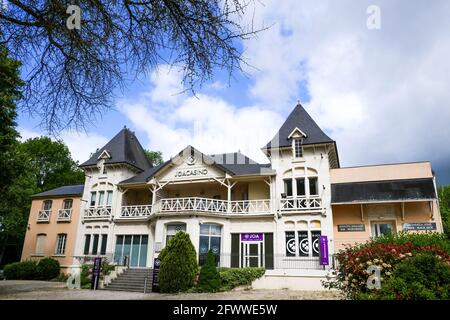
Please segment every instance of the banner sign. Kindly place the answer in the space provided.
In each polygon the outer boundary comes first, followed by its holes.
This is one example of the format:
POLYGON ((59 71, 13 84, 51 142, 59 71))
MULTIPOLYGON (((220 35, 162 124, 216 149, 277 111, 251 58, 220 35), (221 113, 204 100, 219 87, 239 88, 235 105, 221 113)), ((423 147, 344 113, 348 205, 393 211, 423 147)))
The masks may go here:
POLYGON ((328 245, 328 241, 327 236, 320 236, 319 239, 320 258, 320 265, 329 265, 329 258, 328 245))
POLYGON ((339 225, 338 226, 338 232, 364 232, 365 230, 365 225, 363 224, 341 224, 339 225))
POLYGON ((160 268, 160 260, 159 258, 155 258, 154 261, 153 273, 152 280, 152 292, 159 292, 158 277, 159 272, 160 268))
POLYGON ((406 231, 413 231, 432 230, 437 230, 436 223, 404 223, 403 226, 403 230, 406 231))
POLYGON ((102 258, 100 257, 95 257, 92 271, 91 284, 91 289, 96 290, 98 289, 98 285, 100 280, 101 270, 101 264, 102 258))
POLYGON ((263 241, 263 233, 243 233, 239 235, 242 242, 263 241))

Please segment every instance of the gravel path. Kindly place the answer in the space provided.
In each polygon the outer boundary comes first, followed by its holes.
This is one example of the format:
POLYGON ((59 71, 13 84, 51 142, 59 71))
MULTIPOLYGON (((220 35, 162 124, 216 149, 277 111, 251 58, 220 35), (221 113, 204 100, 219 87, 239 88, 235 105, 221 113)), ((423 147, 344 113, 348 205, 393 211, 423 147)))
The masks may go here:
POLYGON ((224 292, 211 294, 207 293, 158 294, 154 293, 142 294, 144 293, 123 292, 100 290, 95 291, 87 290, 71 290, 67 289, 64 283, 39 281, 0 281, 0 299, 11 299, 48 300, 203 300, 207 299, 218 300, 333 300, 340 299, 340 295, 336 292, 324 291, 305 291, 283 290, 244 290, 240 289, 229 292, 224 292))

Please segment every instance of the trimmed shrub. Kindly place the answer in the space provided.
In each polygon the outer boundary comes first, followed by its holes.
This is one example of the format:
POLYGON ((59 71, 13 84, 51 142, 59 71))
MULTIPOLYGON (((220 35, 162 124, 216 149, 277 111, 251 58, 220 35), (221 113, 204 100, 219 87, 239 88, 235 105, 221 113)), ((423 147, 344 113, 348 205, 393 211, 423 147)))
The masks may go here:
POLYGON ((399 263, 395 269, 391 278, 382 285, 381 289, 368 293, 359 295, 359 299, 393 300, 425 300, 446 299, 450 299, 450 265, 434 255, 429 253, 421 253, 399 263))
POLYGON ((44 258, 39 261, 37 265, 37 277, 42 280, 50 280, 55 278, 59 276, 60 270, 60 265, 58 261, 54 259, 50 258, 44 258))
POLYGON ((219 274, 221 279, 222 285, 221 290, 227 291, 239 286, 247 285, 251 285, 253 281, 263 276, 265 272, 265 268, 228 268, 230 269, 221 268, 219 274))
POLYGON ((80 285, 82 289, 90 289, 91 285, 91 279, 90 272, 91 266, 87 264, 83 264, 81 268, 80 279, 80 285))
POLYGON ((200 271, 199 280, 199 287, 202 291, 209 292, 215 292, 219 290, 221 286, 221 279, 216 267, 215 257, 211 250, 207 254, 205 265, 201 267, 200 271))
POLYGON ((180 231, 170 240, 162 251, 159 256, 161 262, 159 274, 159 284, 161 292, 167 292, 171 293, 176 292, 185 291, 194 286, 194 281, 198 271, 198 267, 195 249, 187 233, 180 231))
POLYGON ((6 265, 4 269, 4 275, 7 280, 34 280, 38 278, 37 263, 36 261, 28 260, 29 261, 18 262, 6 265))

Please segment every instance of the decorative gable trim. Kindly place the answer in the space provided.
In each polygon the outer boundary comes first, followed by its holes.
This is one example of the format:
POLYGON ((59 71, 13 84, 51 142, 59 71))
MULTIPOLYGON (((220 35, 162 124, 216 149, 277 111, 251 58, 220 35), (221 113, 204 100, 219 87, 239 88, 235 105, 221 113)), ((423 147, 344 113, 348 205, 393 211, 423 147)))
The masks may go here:
POLYGON ((102 152, 97 159, 110 159, 111 157, 111 155, 109 151, 105 149, 105 150, 102 151, 102 152))
POLYGON ((289 139, 293 138, 296 133, 299 133, 302 137, 306 138, 307 136, 304 132, 297 127, 295 127, 293 131, 289 134, 288 139, 289 139))

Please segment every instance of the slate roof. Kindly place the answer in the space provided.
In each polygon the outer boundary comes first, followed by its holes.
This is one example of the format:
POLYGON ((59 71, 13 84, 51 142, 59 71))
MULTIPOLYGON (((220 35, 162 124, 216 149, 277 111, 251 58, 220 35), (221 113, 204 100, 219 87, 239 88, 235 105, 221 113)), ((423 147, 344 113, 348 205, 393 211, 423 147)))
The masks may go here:
MULTIPOLYGON (((270 164, 259 164, 241 153, 235 152, 237 153, 215 154, 207 156, 215 161, 218 167, 220 167, 230 174, 234 176, 252 175, 264 173, 274 173, 270 164)), ((170 163, 172 162, 169 160, 156 167, 150 168, 131 178, 118 183, 120 184, 133 184, 146 183, 160 170, 170 163)))
POLYGON ((80 165, 80 167, 95 166, 99 160, 98 159, 105 149, 111 156, 111 158, 105 160, 105 164, 110 164, 125 163, 144 171, 152 167, 152 165, 145 155, 144 150, 135 135, 128 128, 124 128, 104 146, 92 155, 90 159, 80 165))
POLYGON ((401 180, 381 181, 359 182, 332 184, 331 187, 331 204, 348 203, 358 203, 382 201, 420 200, 428 200, 435 199, 436 196, 433 179, 415 179, 401 180))
POLYGON ((47 197, 69 196, 81 196, 83 192, 84 188, 84 185, 72 185, 70 186, 64 186, 60 187, 50 190, 33 195, 32 194, 32 198, 47 197))
POLYGON ((306 136, 303 140, 302 144, 305 145, 311 144, 334 143, 334 140, 327 136, 311 117, 300 103, 296 105, 296 106, 279 130, 277 134, 263 149, 269 149, 273 147, 290 147, 292 144, 292 140, 287 138, 292 132, 296 128, 300 129, 306 136), (276 138, 279 138, 279 142, 277 142, 276 138))

